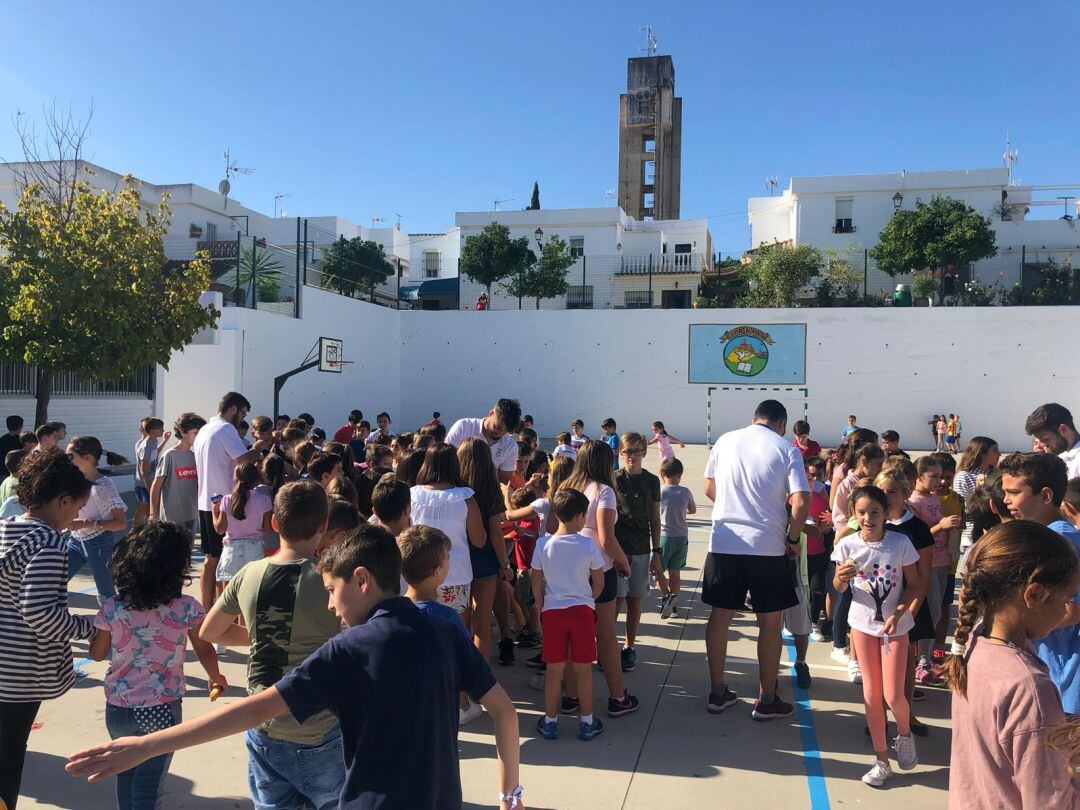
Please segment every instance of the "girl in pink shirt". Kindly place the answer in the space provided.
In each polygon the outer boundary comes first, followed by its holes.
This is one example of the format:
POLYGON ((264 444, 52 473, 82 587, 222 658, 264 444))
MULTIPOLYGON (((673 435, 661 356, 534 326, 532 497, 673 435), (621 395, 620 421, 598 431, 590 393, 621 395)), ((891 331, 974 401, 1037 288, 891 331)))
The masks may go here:
POLYGON ((651 425, 654 433, 654 438, 648 441, 649 445, 656 444, 659 448, 661 460, 669 459, 676 457, 671 447, 672 443, 678 444, 680 447, 685 448, 686 444, 676 437, 666 432, 663 422, 656 421, 651 425))
POLYGON ((1060 696, 1032 643, 1063 624, 1075 623, 1077 607, 1071 603, 1080 582, 1080 569, 1071 544, 1055 531, 1029 521, 1011 521, 992 528, 972 547, 960 597, 956 640, 967 652, 951 657, 945 667, 952 691, 952 738, 949 796, 952 810, 1007 807, 1040 807, 1068 810, 1080 809, 1080 793, 1070 777, 1068 755, 1047 745, 1055 730, 1062 729, 1066 721, 1060 696))

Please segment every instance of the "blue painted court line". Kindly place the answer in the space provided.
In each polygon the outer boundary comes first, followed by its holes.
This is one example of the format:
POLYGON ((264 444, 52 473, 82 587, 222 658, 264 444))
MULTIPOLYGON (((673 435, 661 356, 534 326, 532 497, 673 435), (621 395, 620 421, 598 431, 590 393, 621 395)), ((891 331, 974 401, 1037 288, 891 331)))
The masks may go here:
MULTIPOLYGON (((823 765, 813 715, 809 693, 798 686, 793 668, 791 678, 796 713, 804 756, 803 760, 809 790, 811 810, 830 810, 831 806, 823 770, 823 765)), ((796 656, 793 638, 785 631, 783 635, 783 641, 788 652, 789 662, 794 663, 796 656)))

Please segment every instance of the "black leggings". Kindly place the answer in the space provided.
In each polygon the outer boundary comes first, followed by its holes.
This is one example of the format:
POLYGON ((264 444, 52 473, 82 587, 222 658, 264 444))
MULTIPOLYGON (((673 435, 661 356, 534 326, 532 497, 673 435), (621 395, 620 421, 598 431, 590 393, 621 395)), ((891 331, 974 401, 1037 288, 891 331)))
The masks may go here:
POLYGON ((28 739, 32 726, 41 705, 40 701, 19 703, 9 702, 0 702, 0 797, 9 810, 14 810, 19 793, 28 739))
POLYGON ((826 553, 807 555, 807 571, 810 594, 810 612, 811 620, 815 625, 820 621, 825 608, 826 593, 828 589, 827 577, 829 566, 829 558, 826 553))

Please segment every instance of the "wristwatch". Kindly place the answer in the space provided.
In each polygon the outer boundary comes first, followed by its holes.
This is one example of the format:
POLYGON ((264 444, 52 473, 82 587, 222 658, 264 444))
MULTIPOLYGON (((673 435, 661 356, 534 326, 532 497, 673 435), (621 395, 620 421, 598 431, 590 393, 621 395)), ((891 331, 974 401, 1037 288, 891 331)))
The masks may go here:
POLYGON ((789 545, 799 545, 801 542, 801 537, 792 540, 789 536, 785 536, 785 542, 789 545))
POLYGON ((661 555, 662 553, 662 549, 660 548, 653 548, 652 550, 652 554, 661 555))

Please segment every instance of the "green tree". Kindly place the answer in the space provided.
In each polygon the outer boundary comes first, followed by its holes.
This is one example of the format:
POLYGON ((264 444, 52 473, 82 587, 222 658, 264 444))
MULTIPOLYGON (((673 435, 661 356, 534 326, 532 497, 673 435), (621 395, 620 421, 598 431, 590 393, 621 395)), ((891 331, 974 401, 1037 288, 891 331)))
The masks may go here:
POLYGON ((879 235, 879 244, 869 253, 880 269, 891 276, 923 270, 941 271, 973 263, 996 254, 996 238, 989 219, 983 216, 962 201, 943 196, 934 196, 929 203, 918 202, 914 210, 898 210, 879 235))
POLYGON ((218 311, 202 307, 198 299, 210 282, 208 257, 204 254, 179 268, 168 267, 162 242, 172 218, 165 196, 154 209, 146 210, 135 180, 129 176, 118 191, 94 191, 84 179, 76 179, 63 195, 51 194, 35 182, 24 188, 17 211, 0 207, 0 354, 9 360, 25 362, 38 368, 36 424, 46 421, 56 372, 67 371, 109 381, 124 377, 149 364, 168 365, 172 353, 186 346, 198 331, 215 324, 218 311))
POLYGON ((803 289, 819 274, 824 263, 823 255, 814 247, 809 245, 794 246, 787 244, 776 243, 761 246, 755 250, 751 261, 742 273, 747 283, 747 288, 741 299, 741 306, 760 307, 790 307, 795 305, 803 289))
POLYGON ((860 290, 864 283, 864 249, 855 243, 850 243, 839 249, 828 247, 823 250, 825 265, 821 273, 822 280, 821 286, 831 289, 840 299, 842 303, 850 306, 859 302, 860 290))
POLYGON ((220 281, 230 286, 225 295, 227 301, 241 300, 246 301, 250 295, 253 274, 259 302, 276 302, 280 295, 282 272, 282 265, 276 256, 264 248, 253 245, 241 251, 239 266, 226 274, 220 281))
POLYGON ((508 282, 501 285, 510 296, 535 299, 535 308, 539 309, 541 299, 555 298, 566 294, 569 287, 567 276, 569 270, 576 260, 572 254, 567 243, 558 236, 553 236, 542 248, 541 255, 523 272, 510 278, 508 282))
POLYGON ((540 210, 541 206, 539 193, 538 182, 534 182, 534 188, 533 190, 530 204, 526 210, 540 210))
POLYGON ((397 271, 394 266, 387 260, 382 246, 375 242, 357 237, 350 239, 341 236, 324 251, 319 263, 322 287, 350 296, 355 296, 358 291, 366 289, 373 302, 375 287, 397 271))
POLYGON ((511 241, 509 227, 492 221, 481 233, 467 237, 462 250, 459 265, 459 273, 484 286, 490 300, 492 285, 505 279, 524 273, 535 259, 526 236, 511 241))

